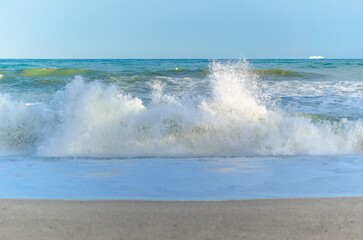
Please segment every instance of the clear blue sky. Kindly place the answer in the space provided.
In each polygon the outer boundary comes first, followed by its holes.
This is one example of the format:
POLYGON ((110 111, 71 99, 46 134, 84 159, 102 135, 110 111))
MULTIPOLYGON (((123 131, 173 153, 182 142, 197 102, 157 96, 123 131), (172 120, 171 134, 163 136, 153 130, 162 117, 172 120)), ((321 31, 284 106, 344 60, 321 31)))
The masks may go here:
POLYGON ((328 58, 363 58, 363 0, 357 0, 185 0, 181 1, 165 0, 0 0, 0 58, 237 58, 241 57, 252 58, 306 58, 312 55, 322 55, 328 58))

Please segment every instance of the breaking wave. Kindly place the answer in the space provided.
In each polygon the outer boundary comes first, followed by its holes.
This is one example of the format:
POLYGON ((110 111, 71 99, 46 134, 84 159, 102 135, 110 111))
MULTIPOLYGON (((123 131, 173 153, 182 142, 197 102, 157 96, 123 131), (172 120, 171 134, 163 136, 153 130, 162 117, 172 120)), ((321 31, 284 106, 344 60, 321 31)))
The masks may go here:
POLYGON ((212 96, 180 97, 166 94, 163 90, 164 84, 158 79, 153 82, 153 90, 150 103, 146 104, 140 99, 120 91, 116 86, 95 81, 86 83, 81 77, 77 77, 55 94, 50 102, 34 104, 15 101, 8 95, 0 94, 0 154, 16 154, 26 152, 41 156, 113 156, 128 157, 141 156, 145 157, 158 156, 221 156, 290 155, 351 154, 363 153, 363 121, 340 119, 336 121, 314 119, 310 116, 290 114, 279 108, 269 101, 269 96, 264 96, 259 89, 257 74, 253 72, 246 61, 224 63, 218 62, 212 63, 207 77, 212 87, 212 96))

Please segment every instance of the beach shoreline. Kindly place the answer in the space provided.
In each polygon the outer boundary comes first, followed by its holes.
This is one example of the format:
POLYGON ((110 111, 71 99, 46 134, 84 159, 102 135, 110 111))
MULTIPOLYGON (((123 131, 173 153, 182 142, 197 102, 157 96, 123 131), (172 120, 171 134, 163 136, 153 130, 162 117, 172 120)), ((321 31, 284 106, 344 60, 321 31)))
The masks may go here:
POLYGON ((333 198, 302 198, 280 199, 231 200, 215 201, 169 201, 147 200, 45 200, 23 199, 0 199, 0 239, 7 239, 110 239, 359 239, 363 233, 361 225, 363 218, 363 197, 335 197, 333 198))

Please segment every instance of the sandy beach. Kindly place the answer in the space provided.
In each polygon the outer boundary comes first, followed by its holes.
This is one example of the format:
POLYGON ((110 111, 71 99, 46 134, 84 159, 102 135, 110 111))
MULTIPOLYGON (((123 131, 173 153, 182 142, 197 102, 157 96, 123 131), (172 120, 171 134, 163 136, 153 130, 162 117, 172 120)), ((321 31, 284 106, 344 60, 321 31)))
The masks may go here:
POLYGON ((169 239, 360 239, 363 233, 362 223, 363 217, 363 198, 309 198, 305 199, 270 199, 226 201, 164 201, 122 200, 22 200, 4 199, 0 200, 0 239, 35 239, 169 239))

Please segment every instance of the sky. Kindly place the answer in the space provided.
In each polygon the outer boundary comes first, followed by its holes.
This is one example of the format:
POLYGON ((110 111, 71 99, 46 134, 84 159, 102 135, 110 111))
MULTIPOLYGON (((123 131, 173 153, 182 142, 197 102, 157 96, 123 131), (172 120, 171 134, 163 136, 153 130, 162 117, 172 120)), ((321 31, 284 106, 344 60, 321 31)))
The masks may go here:
POLYGON ((322 55, 328 58, 363 58, 363 0, 357 0, 182 0, 40 0, 0 0, 0 58, 206 58, 210 59, 223 58, 307 58, 312 55, 322 55))

